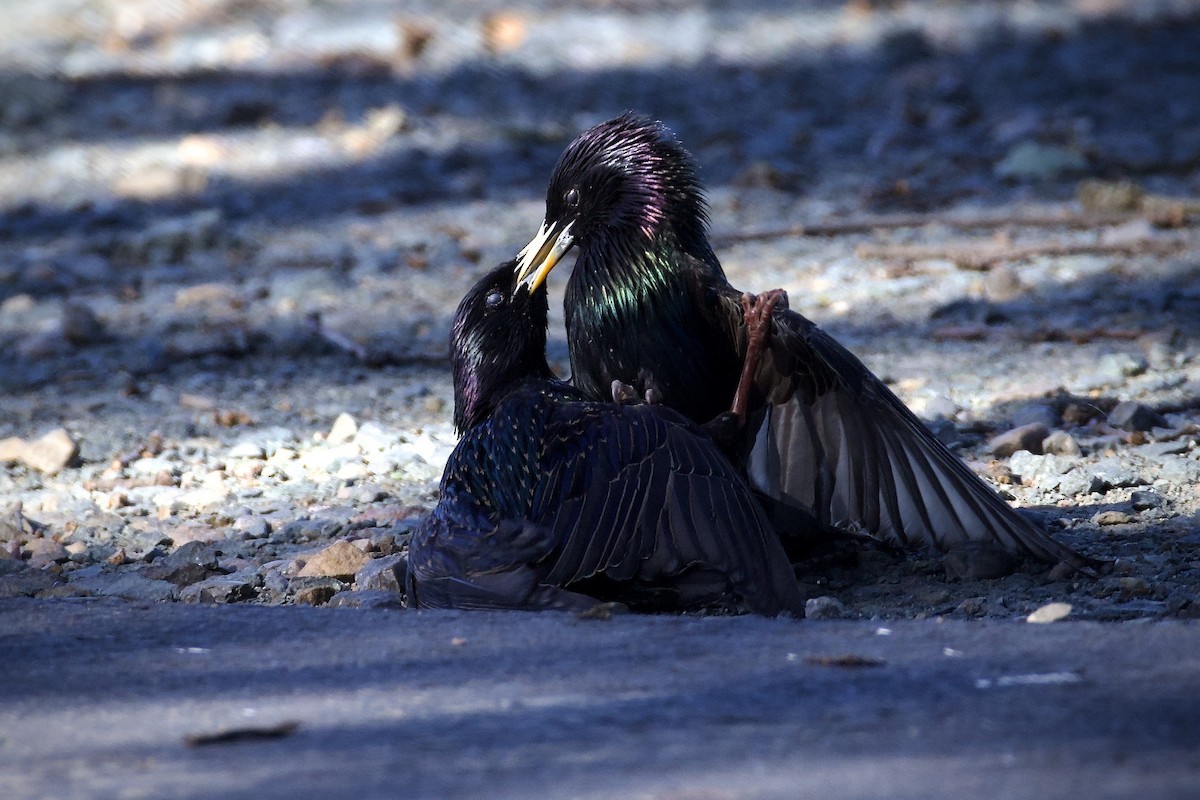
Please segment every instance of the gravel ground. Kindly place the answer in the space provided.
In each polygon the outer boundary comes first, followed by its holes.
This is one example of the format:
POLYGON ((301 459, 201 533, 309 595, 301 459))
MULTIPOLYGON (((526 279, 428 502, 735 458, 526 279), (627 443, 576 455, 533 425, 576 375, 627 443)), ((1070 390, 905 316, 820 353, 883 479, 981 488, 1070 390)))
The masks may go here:
MULTIPOLYGON (((698 157, 710 189, 718 248, 735 285, 788 289, 792 304, 851 347, 980 472, 1074 547, 1116 561, 1113 572, 1091 581, 1032 566, 996 565, 988 552, 939 555, 834 550, 814 557, 801 573, 815 615, 876 618, 1022 616, 1053 600, 1071 604, 1073 617, 1131 621, 1200 614, 1200 231, 1200 2, 840 2, 728 4, 643 3, 407 4, 404 10, 372 2, 55 0, 0 3, 0 10, 0 308, 0 597, 112 597, 209 603, 396 605, 408 531, 435 501, 438 476, 453 443, 445 343, 451 311, 475 275, 523 245, 539 225, 544 184, 559 151, 579 129, 632 107, 666 120, 698 157)), ((552 320, 551 356, 566 370, 560 314, 552 320)))

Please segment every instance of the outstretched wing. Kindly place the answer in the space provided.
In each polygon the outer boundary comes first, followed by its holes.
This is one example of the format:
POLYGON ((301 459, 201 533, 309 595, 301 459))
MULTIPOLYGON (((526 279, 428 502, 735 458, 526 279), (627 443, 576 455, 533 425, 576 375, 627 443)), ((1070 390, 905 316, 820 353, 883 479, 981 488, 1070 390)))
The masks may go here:
MULTIPOLYGON (((768 400, 760 425, 749 432, 754 438, 747 468, 752 485, 778 505, 816 518, 823 526, 851 528, 897 546, 932 545, 943 550, 965 541, 994 541, 1009 550, 1051 562, 1063 561, 1084 570, 1097 564, 1056 541, 1015 510, 928 431, 919 419, 859 360, 809 320, 789 310, 777 308, 756 383, 768 400)), ((742 318, 736 294, 726 292, 720 300, 730 318, 742 318)))
POLYGON ((785 610, 800 614, 803 606, 792 570, 773 530, 742 477, 706 435, 680 415, 658 406, 577 403, 561 405, 545 428, 541 460, 542 474, 529 519, 554 532, 559 545, 546 563, 545 583, 566 587, 599 579, 639 587, 662 587, 676 593, 680 605, 687 605, 689 597, 719 596, 723 590, 737 592, 755 612, 771 616, 785 610))

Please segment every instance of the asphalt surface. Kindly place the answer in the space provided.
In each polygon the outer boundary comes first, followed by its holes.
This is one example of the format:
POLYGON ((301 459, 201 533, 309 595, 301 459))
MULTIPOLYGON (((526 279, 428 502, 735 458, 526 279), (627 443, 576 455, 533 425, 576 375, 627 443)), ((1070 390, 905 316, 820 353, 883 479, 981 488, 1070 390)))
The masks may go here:
POLYGON ((639 616, 586 621, 562 614, 420 612, 287 607, 144 605, 123 602, 10 600, 0 603, 0 796, 5 798, 588 797, 1186 798, 1200 794, 1200 625, 1181 621, 1137 624, 900 621, 894 623, 639 616), (246 738, 275 729, 276 738, 246 738))

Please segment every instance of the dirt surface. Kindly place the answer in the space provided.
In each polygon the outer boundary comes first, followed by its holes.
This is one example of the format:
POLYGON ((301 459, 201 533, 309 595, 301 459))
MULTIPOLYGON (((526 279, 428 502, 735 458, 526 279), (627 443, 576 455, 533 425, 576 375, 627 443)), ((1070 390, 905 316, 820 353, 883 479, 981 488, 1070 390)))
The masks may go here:
POLYGON ((985 621, 868 623, 626 615, 599 622, 556 613, 425 612, 132 603, 112 600, 38 601, 0 600, 0 793, 7 798, 276 798, 305 797, 796 798, 1181 798, 1194 796, 1200 763, 1196 748, 1200 710, 1200 626, 1175 621, 1136 625, 1078 622, 1032 625, 985 621))
MULTIPOLYGON (((0 639, 0 793, 5 797, 531 796, 796 797, 798 786, 824 797, 1182 797, 1198 785, 1196 624, 1200 599, 1200 3, 1188 2, 775 2, 404 3, 225 0, 0 1, 0 639), (579 130, 630 108, 664 119, 698 157, 710 194, 716 247, 735 286, 788 289, 791 304, 853 349, 963 457, 1064 541, 1115 566, 1094 580, 976 552, 903 556, 848 547, 817 554, 798 571, 814 617, 843 622, 625 616, 591 623, 560 615, 395 613, 409 530, 435 501, 438 476, 454 441, 445 343, 452 309, 475 276, 523 246, 540 224, 545 181, 560 150, 579 130), (1048 626, 1017 623, 1036 610, 1068 620, 1048 626)), ((552 303, 551 357, 566 372, 559 303, 552 303)))
MULTIPOLYGON (((987 555, 897 557, 853 550, 820 556, 800 570, 808 595, 835 597, 851 617, 1020 616, 1053 599, 1073 602, 1077 616, 1122 619, 1198 614, 1200 247, 1193 197, 1200 193, 1200 28, 1197 4, 815 3, 800 11, 769 3, 696 7, 638 3, 393 9, 376 4, 197 2, 6 4, 0 49, 0 405, 0 539, 7 543, 0 594, 323 604, 346 589, 390 590, 402 573, 407 531, 436 498, 436 479, 453 442, 445 346, 450 313, 474 275, 520 248, 539 224, 544 183, 558 151, 581 128, 632 107, 665 119, 696 154, 711 192, 716 243, 736 286, 788 289, 793 307, 820 322, 862 357, 945 439, 1021 506, 1037 510, 1064 541, 1118 563, 1115 574, 1084 582, 1030 567, 997 581, 987 555), (308 566, 316 553, 344 539, 378 562, 308 566), (1022 424, 1013 446, 992 439, 1022 424)), ((551 353, 566 370, 556 307, 551 353)))
MULTIPOLYGON (((666 119, 697 154, 712 193, 714 227, 731 280, 745 288, 786 287, 794 307, 829 327, 1019 506, 1037 509, 1066 542, 1119 563, 1113 574, 1091 582, 1032 568, 992 581, 986 555, 897 557, 855 550, 819 557, 800 571, 810 596, 834 596, 851 616, 1020 616, 1053 599, 1073 602, 1074 614, 1109 620, 1198 614, 1200 244, 1193 198, 1200 187, 1200 31, 1194 5, 815 4, 805 12, 776 8, 546 7, 393 11, 373 4, 199 3, 8 6, 3 45, 0 218, 0 434, 5 435, 1 535, 7 544, 0 594, 277 603, 326 602, 348 589, 389 590, 402 570, 406 532, 435 499, 438 472, 453 442, 444 354, 449 313, 474 274, 518 249, 538 224, 543 183, 561 146, 582 127, 632 106, 666 119), (316 567, 308 562, 339 539, 368 555, 375 579, 359 574, 365 558, 316 567)), ((562 364, 560 330, 551 351, 562 364)))

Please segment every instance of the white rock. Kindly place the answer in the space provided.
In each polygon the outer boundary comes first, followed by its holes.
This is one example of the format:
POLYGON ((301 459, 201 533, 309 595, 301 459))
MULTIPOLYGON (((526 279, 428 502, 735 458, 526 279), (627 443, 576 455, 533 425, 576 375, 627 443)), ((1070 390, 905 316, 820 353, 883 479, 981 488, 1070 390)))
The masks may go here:
POLYGON ((341 444, 352 441, 355 437, 358 431, 358 425, 354 417, 347 413, 343 412, 337 416, 329 432, 326 437, 326 442, 331 445, 341 444))
POLYGON ((1026 621, 1030 623, 1048 623, 1057 621, 1066 618, 1070 613, 1072 609, 1072 605, 1064 602, 1053 602, 1042 606, 1027 616, 1026 621))

